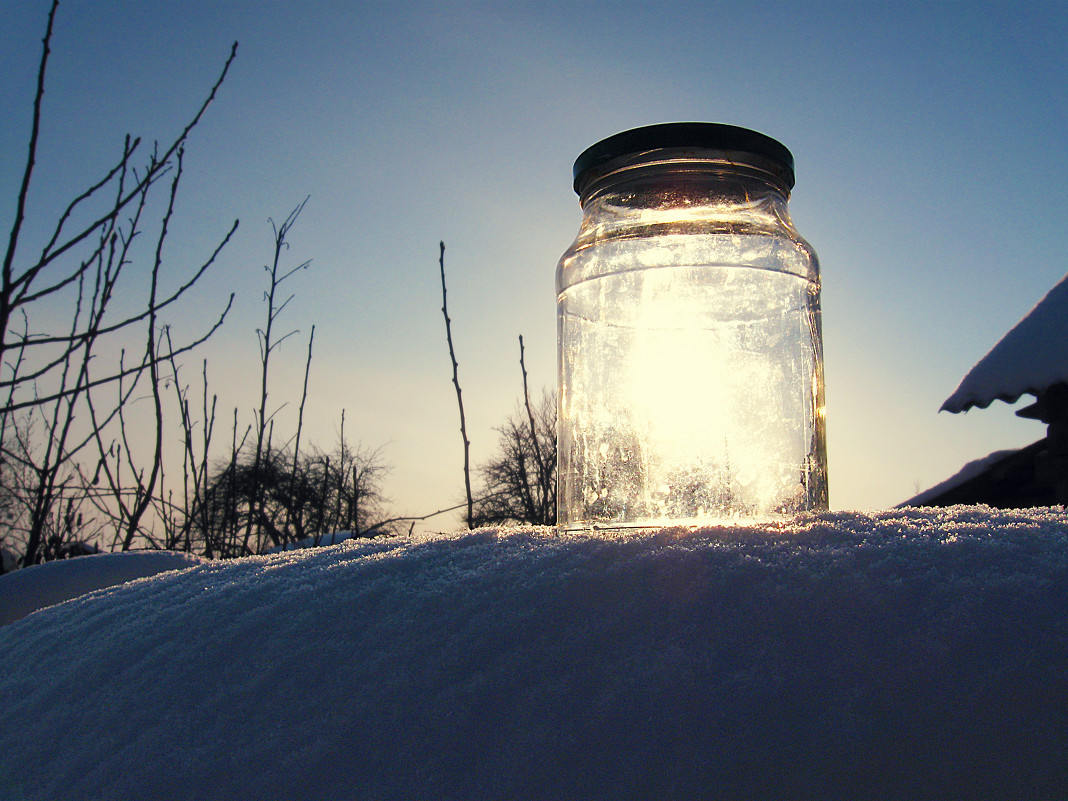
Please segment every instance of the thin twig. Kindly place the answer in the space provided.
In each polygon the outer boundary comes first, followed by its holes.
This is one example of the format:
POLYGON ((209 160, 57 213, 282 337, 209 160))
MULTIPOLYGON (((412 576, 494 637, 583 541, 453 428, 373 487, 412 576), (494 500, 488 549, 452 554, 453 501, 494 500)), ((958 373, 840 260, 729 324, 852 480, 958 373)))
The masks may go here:
POLYGON ((473 527, 474 507, 470 476, 470 442, 467 435, 466 424, 461 388, 458 379, 458 368, 451 331, 451 321, 447 309, 447 295, 444 262, 445 243, 441 240, 440 247, 439 262, 443 300, 442 311, 445 321, 447 340, 452 367, 452 380, 455 388, 459 410, 460 422, 460 429, 464 446, 464 478, 467 502, 467 523, 469 528, 473 527))
POLYGON ((293 451, 292 473, 290 478, 291 488, 291 494, 294 498, 296 506, 292 520, 287 513, 287 531, 291 522, 296 529, 295 538, 300 539, 303 528, 303 495, 299 499, 296 492, 300 452, 300 442, 302 433, 304 413, 308 392, 308 384, 313 351, 315 328, 313 324, 310 333, 301 400, 298 411, 298 419, 293 451))
POLYGON ((541 493, 541 500, 543 507, 549 496, 548 477, 550 472, 547 464, 542 455, 534 414, 530 402, 528 386, 528 377, 525 365, 525 353, 523 336, 519 334, 520 358, 520 364, 522 373, 524 402, 530 427, 530 434, 538 470, 538 482, 541 493))
POLYGON ((146 335, 146 352, 154 411, 155 426, 154 431, 155 440, 151 467, 148 481, 140 485, 143 489, 143 493, 131 512, 123 545, 123 550, 129 550, 138 531, 141 519, 152 503, 157 483, 161 478, 164 419, 162 405, 159 371, 159 363, 162 359, 156 344, 157 298, 159 274, 163 261, 163 249, 173 214, 175 201, 183 170, 184 146, 177 150, 177 168, 172 182, 168 203, 157 238, 154 261, 151 273, 151 285, 148 303, 149 314, 146 335))
MULTIPOLYGON (((422 515, 404 516, 393 517, 379 521, 372 525, 368 526, 365 530, 369 531, 374 530, 393 523, 407 521, 422 521, 443 514, 455 511, 464 507, 466 502, 446 508, 440 509, 430 513, 422 515)), ((475 499, 475 502, 480 502, 491 499, 504 493, 494 493, 475 499)))
MULTIPOLYGON (((25 401, 7 405, 0 410, 0 414, 5 414, 27 408, 37 407, 79 392, 86 388, 93 388, 118 381, 143 369, 143 365, 133 368, 121 368, 118 372, 101 379, 94 379, 80 388, 65 389, 47 396, 38 397, 25 401)), ((203 335, 194 341, 182 347, 159 356, 160 361, 189 352, 205 342, 222 326, 234 300, 234 295, 231 293, 227 306, 211 328, 203 335)))
POLYGON ((0 295, 0 335, 6 332, 11 309, 9 305, 10 297, 9 289, 12 285, 12 265, 21 229, 25 215, 25 207, 32 175, 35 164, 37 144, 39 136, 42 100, 45 88, 45 75, 49 55, 55 15, 58 7, 58 0, 54 0, 49 14, 46 32, 43 41, 43 50, 38 72, 28 156, 17 201, 15 216, 0 276, 5 291, 0 295))

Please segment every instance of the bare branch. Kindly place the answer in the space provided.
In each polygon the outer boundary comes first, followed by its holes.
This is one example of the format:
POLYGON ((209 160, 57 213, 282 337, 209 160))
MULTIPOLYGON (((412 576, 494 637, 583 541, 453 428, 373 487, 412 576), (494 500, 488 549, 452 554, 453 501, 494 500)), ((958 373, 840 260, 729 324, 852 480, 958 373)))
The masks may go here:
MULTIPOLYGON (((235 295, 231 294, 227 305, 217 320, 207 332, 196 340, 182 347, 161 355, 159 360, 166 360, 187 353, 207 341, 222 325, 233 304, 235 295)), ((74 390, 65 390, 41 397, 17 403, 12 403, 0 409, 0 414, 8 414, 12 412, 45 404, 65 397, 71 394, 74 390)), ((86 384, 86 388, 93 388, 114 382, 140 371, 142 367, 121 369, 116 373, 101 379, 95 379, 86 384)))
POLYGON ((523 336, 519 334, 520 356, 520 363, 522 374, 524 403, 530 428, 530 436, 538 471, 539 486, 543 497, 547 497, 549 493, 548 482, 552 474, 542 455, 539 433, 536 426, 534 413, 532 409, 529 395, 523 336))
MULTIPOLYGON (((296 479, 300 457, 300 443, 303 427, 304 414, 308 391, 308 383, 312 358, 315 329, 314 324, 310 332, 301 399, 298 412, 298 419, 293 451, 292 473, 294 486, 296 479)), ((290 522, 294 523, 298 529, 298 534, 302 534, 303 522, 303 503, 295 501, 291 516, 287 514, 287 528, 290 522)))
POLYGON ((164 422, 158 365, 161 359, 165 358, 173 362, 173 355, 161 357, 157 350, 156 340, 157 298, 159 273, 163 262, 163 249, 174 209, 175 201, 183 170, 184 146, 177 150, 177 166, 173 180, 167 206, 157 239, 151 278, 150 294, 147 305, 149 310, 145 359, 148 363, 155 422, 155 442, 148 482, 138 482, 138 500, 128 518, 123 550, 129 550, 139 529, 141 519, 151 504, 162 467, 163 426, 164 422))
MULTIPOLYGON (((71 342, 76 347, 78 343, 91 336, 108 334, 145 320, 151 315, 159 312, 176 302, 190 289, 194 286, 208 269, 212 266, 223 249, 229 242, 239 226, 239 221, 235 220, 225 236, 216 247, 208 260, 204 262, 190 278, 170 295, 157 303, 152 307, 116 323, 90 331, 86 331, 75 336, 53 337, 36 337, 25 344, 30 345, 38 345, 71 342)), ((0 381, 0 388, 7 382, 0 381)))
POLYGON ((467 519, 468 527, 473 527, 474 501, 472 495, 470 475, 470 442, 467 435, 466 424, 461 388, 458 379, 458 367, 451 332, 451 321, 447 309, 447 295, 444 262, 445 243, 441 240, 440 244, 439 262, 442 291, 442 311, 445 321, 447 340, 452 367, 452 379, 455 389, 459 409, 460 421, 460 427, 464 448, 464 478, 468 511, 467 519))
POLYGON ((10 313, 8 288, 12 283, 12 265, 21 229, 25 215, 25 207, 32 175, 35 164, 37 144, 39 136, 42 101, 45 88, 45 75, 49 55, 55 15, 58 7, 58 0, 53 0, 43 41, 42 57, 39 64, 28 156, 16 205, 16 212, 0 276, 4 290, 0 295, 0 334, 7 330, 10 313))
POLYGON ((45 259, 58 240, 64 226, 76 207, 89 198, 106 185, 118 174, 120 177, 118 195, 115 203, 120 203, 123 196, 124 179, 129 167, 129 161, 141 141, 139 137, 132 141, 128 133, 124 141, 123 156, 117 164, 101 179, 73 199, 61 215, 51 238, 42 250, 41 259, 45 259))
POLYGON ((103 225, 115 219, 120 211, 145 188, 158 180, 169 166, 169 160, 188 137, 193 128, 197 125, 222 84, 235 57, 238 44, 234 42, 229 56, 207 99, 203 103, 192 120, 172 143, 162 156, 151 160, 145 175, 109 212, 88 225, 83 230, 52 250, 31 269, 38 271, 64 253, 76 246, 103 225))

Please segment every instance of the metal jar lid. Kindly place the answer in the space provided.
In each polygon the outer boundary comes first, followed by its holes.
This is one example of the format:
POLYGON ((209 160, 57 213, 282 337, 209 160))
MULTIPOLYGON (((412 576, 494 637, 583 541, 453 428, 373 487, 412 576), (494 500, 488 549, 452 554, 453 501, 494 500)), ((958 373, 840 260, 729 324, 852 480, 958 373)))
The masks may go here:
POLYGON ((728 161, 731 153, 754 156, 766 162, 769 168, 790 190, 794 184, 794 163, 792 153, 777 140, 753 130, 726 124, 698 122, 674 122, 640 127, 613 135, 589 147, 577 157, 573 170, 575 191, 581 195, 584 185, 601 174, 610 163, 627 156, 659 150, 721 151, 728 161))

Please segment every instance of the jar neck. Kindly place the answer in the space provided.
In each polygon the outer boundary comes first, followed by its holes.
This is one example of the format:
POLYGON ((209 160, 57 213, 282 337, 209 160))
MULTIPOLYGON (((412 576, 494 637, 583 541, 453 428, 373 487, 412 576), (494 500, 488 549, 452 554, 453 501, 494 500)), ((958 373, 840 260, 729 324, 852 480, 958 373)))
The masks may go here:
POLYGON ((789 189, 774 174, 749 164, 729 163, 720 160, 691 158, 635 164, 609 171, 584 186, 582 198, 583 220, 577 243, 621 235, 635 235, 636 231, 651 232, 693 232, 695 224, 708 232, 729 233, 794 234, 788 208, 789 189))
POLYGON ((641 205, 662 208, 670 204, 695 205, 749 205, 757 203, 787 204, 792 180, 779 163, 753 154, 730 151, 679 149, 660 149, 623 156, 589 171, 578 188, 581 206, 585 209, 606 195, 641 198, 641 205))

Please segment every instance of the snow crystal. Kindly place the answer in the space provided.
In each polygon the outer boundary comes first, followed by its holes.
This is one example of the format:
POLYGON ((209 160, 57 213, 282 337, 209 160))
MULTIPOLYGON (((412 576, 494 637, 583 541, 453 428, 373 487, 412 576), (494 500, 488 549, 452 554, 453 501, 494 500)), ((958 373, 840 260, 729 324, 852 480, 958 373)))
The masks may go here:
POLYGON ((284 546, 279 546, 271 549, 270 553, 275 553, 286 551, 317 547, 326 547, 338 544, 344 541, 361 536, 358 532, 348 531, 340 531, 325 535, 310 536, 295 542, 286 543, 284 546))
POLYGON ((0 768, 10 797, 29 799, 257 798, 420 799, 911 799, 1068 797, 1068 514, 1062 509, 1002 511, 981 507, 812 514, 781 524, 620 534, 560 534, 541 528, 483 530, 434 539, 351 540, 335 546, 202 565, 99 591, 37 612, 0 630, 0 768))

